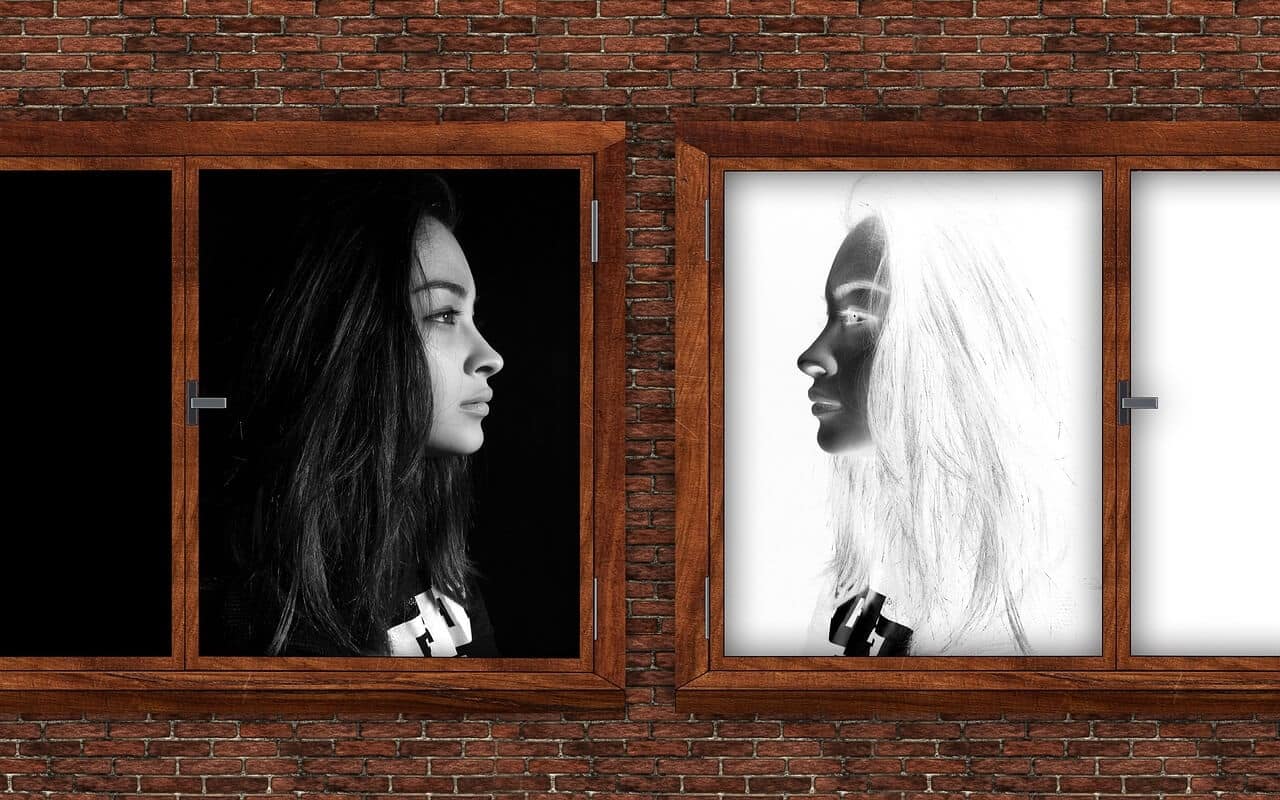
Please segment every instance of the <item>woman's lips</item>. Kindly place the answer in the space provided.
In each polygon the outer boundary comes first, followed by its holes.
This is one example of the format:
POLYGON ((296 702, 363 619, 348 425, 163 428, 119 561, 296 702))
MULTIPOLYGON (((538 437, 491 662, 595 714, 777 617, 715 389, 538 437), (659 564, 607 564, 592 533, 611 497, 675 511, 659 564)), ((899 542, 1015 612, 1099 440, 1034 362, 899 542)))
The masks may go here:
POLYGON ((808 396, 812 403, 811 412, 814 416, 821 416, 837 412, 843 408, 841 403, 822 394, 810 391, 808 396))
POLYGON ((489 402, 493 395, 490 393, 470 399, 461 403, 460 408, 465 412, 482 416, 489 414, 489 402))

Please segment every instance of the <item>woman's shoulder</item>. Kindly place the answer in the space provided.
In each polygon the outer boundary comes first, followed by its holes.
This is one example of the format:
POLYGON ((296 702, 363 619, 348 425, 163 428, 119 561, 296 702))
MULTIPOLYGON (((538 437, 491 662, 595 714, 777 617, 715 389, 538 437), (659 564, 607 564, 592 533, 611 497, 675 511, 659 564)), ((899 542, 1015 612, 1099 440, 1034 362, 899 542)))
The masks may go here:
POLYGON ((454 589, 442 589, 431 584, 424 576, 419 582, 403 585, 401 610, 386 630, 386 647, 392 656, 452 657, 456 656, 495 657, 499 654, 482 593, 474 579, 454 589))

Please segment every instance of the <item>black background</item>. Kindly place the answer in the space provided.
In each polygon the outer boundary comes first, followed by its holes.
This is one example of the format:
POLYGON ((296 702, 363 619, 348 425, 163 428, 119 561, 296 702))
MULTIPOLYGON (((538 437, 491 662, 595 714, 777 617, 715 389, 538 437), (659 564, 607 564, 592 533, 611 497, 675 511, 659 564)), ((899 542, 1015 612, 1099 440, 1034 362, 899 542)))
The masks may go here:
POLYGON ((6 545, 0 558, 0 656, 169 656, 171 649, 171 185, 168 171, 0 171, 0 232, 3 236, 5 392, 4 410, 6 545))
MULTIPOLYGON (((578 656, 579 540, 579 173, 571 170, 442 170, 456 198, 459 217, 454 232, 468 260, 476 282, 481 333, 504 358, 504 368, 490 380, 495 396, 484 424, 485 444, 473 458, 475 505, 470 549, 503 657, 574 657, 578 656)), ((228 397, 228 410, 204 412, 201 422, 201 571, 222 571, 226 561, 217 499, 238 398, 227 395, 246 347, 245 337, 270 287, 283 280, 300 244, 292 232, 308 208, 309 189, 319 180, 333 181, 333 170, 203 170, 200 175, 200 394, 228 397)), ((201 631, 217 624, 217 609, 202 608, 201 631)), ((216 646, 202 642, 202 652, 216 652, 216 646)))

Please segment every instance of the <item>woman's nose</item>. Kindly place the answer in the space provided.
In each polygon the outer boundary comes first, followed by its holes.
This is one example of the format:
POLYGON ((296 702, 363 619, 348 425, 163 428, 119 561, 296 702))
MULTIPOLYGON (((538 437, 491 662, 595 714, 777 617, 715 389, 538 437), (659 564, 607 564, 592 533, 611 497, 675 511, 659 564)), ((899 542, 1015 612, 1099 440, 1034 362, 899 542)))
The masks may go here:
POLYGON ((476 335, 476 346, 469 361, 469 366, 474 373, 489 377, 500 371, 504 364, 503 358, 487 341, 477 330, 476 335))
POLYGON ((824 341, 824 336, 820 335, 798 358, 797 366, 803 373, 812 378, 827 376, 834 374, 837 368, 834 357, 824 341))

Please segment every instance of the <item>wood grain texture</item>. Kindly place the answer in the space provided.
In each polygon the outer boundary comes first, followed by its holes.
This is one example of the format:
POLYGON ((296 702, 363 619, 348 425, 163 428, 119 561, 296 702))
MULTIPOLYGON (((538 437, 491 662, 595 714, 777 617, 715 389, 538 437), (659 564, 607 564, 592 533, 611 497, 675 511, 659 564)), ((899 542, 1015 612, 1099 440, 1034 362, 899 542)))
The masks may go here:
POLYGON ((894 714, 948 714, 986 718, 992 715, 1024 713, 1058 715, 1068 708, 1073 714, 1125 714, 1166 715, 1175 719, 1193 715, 1269 714, 1280 711, 1280 692, 1200 692, 1183 690, 1153 691, 997 691, 974 689, 947 691, 843 691, 824 689, 809 691, 705 690, 686 686, 677 693, 677 710, 683 713, 713 713, 720 715, 778 714, 810 720, 870 716, 892 719, 894 714))
POLYGON ((297 714, 411 710, 453 712, 492 711, 589 711, 619 713, 624 703, 624 691, 605 678, 586 672, 551 672, 415 673, 405 672, 351 673, 333 669, 296 671, 284 673, 248 672, 166 671, 58 672, 43 671, 0 673, 0 712, 104 711, 215 711, 225 713, 258 710, 297 714))
POLYGON ((598 582, 597 608, 599 629, 594 651, 594 673, 618 686, 624 686, 626 665, 625 490, 626 281, 627 277, 625 199, 626 143, 618 141, 595 153, 595 197, 599 202, 599 235, 598 262, 594 268, 595 340, 595 396, 594 400, 596 485, 595 490, 595 572, 598 582))
POLYGON ((724 175, 716 159, 711 159, 708 192, 711 208, 707 216, 707 272, 708 423, 708 454, 707 458, 709 507, 708 523, 710 536, 708 568, 710 597, 707 603, 709 669, 714 671, 722 668, 719 662, 724 649, 725 613, 725 562, 724 543, 725 513, 725 393, 724 296, 725 276, 724 253, 724 175))
MULTIPOLYGON (((352 154, 322 155, 251 155, 235 154, 186 157, 185 162, 201 170, 338 169, 393 170, 410 169, 433 170, 462 169, 518 170, 541 169, 579 169, 590 173, 594 159, 593 154, 495 154, 473 155, 442 153, 429 153, 414 155, 356 155, 352 154)), ((589 193, 593 184, 588 182, 584 185, 589 193)), ((589 239, 584 235, 583 242, 589 246, 589 239)))
POLYGON ((185 665, 186 653, 186 620, 190 618, 188 611, 187 578, 186 475, 186 380, 187 368, 185 347, 179 344, 185 340, 187 265, 186 209, 187 205, 187 174, 180 159, 172 159, 172 194, 173 200, 171 238, 172 265, 171 270, 171 430, 172 461, 171 466, 171 566, 172 652, 176 662, 185 665))
POLYGON ((541 672, 492 669, 481 673, 452 671, 415 672, 391 669, 362 672, 295 665, 290 671, 252 671, 232 672, 201 670, 149 671, 131 670, 67 672, 31 671, 2 673, 0 688, 9 689, 20 681, 28 691, 94 691, 122 689, 144 691, 236 691, 254 689, 273 691, 322 691, 469 690, 524 691, 545 688, 573 691, 618 688, 590 672, 541 672))
POLYGON ((579 314, 579 384, 578 433, 579 473, 578 478, 579 518, 579 641, 578 650, 584 669, 589 669, 594 658, 593 615, 595 570, 596 482, 598 474, 595 422, 598 388, 595 380, 587 380, 586 376, 593 376, 600 342, 597 332, 594 287, 595 282, 594 265, 591 260, 591 204, 595 191, 594 162, 590 160, 579 168, 579 230, 583 232, 579 242, 578 294, 579 314))
POLYGON ((1113 670, 1118 664, 1118 626, 1116 574, 1117 541, 1116 490, 1118 418, 1118 400, 1114 388, 1118 379, 1116 314, 1117 304, 1117 171, 1114 159, 1106 159, 1103 172, 1102 243, 1102 296, 1101 409, 1102 465, 1101 479, 1102 529, 1102 567, 1103 661, 1113 670))
POLYGON ((52 125, 40 122, 0 122, 0 155, 137 155, 300 154, 343 154, 412 155, 428 153, 458 155, 534 153, 547 155, 593 153, 625 139, 624 122, 538 122, 517 123, 461 122, 439 123, 415 122, 148 122, 62 122, 52 125))
POLYGON ((180 348, 185 367, 183 379, 184 391, 181 413, 176 428, 180 431, 183 444, 183 470, 182 474, 183 518, 180 555, 183 560, 180 570, 174 574, 182 580, 182 615, 175 623, 175 633, 181 641, 182 666, 187 669, 194 667, 199 650, 199 426, 186 424, 185 380, 199 380, 199 164, 184 158, 184 206, 182 290, 183 314, 183 337, 174 341, 175 350, 180 348))
MULTIPOLYGON (((966 657, 962 656, 856 659, 837 657, 724 657, 724 575, 725 553, 724 508, 724 312, 724 176, 727 171, 1077 171, 1098 173, 1102 204, 1102 251, 1097 255, 1102 287, 1102 352, 1097 355, 1106 399, 1107 356, 1113 343, 1107 324, 1106 293, 1109 267, 1114 261, 1106 216, 1111 212, 1113 158, 1025 156, 1014 158, 972 157, 876 158, 743 157, 710 159, 711 241, 708 296, 709 406, 708 472, 711 596, 710 670, 783 670, 795 672, 817 669, 868 671, 909 668, 915 670, 940 671, 963 669, 982 670, 1108 669, 1115 666, 1114 643, 1113 599, 1108 596, 1106 578, 1111 566, 1105 555, 1099 573, 1104 579, 1102 614, 1098 621, 1101 653, 1095 656, 1057 657, 966 657)), ((1100 435, 1102 459, 1096 479, 1107 487, 1115 452, 1107 445, 1107 433, 1115 429, 1114 412, 1109 425, 1104 408, 1100 435)), ((1107 515, 1109 494, 1105 491, 1097 530, 1086 534, 1101 536, 1100 552, 1109 554, 1114 532, 1114 520, 1107 515)))
MULTIPOLYGON (((1135 667, 1130 657, 1131 627, 1131 513, 1131 426, 1117 426, 1115 479, 1117 527, 1115 562, 1117 633, 1117 669, 1131 669, 1135 667)), ((1131 374, 1131 170, 1124 159, 1119 159, 1117 166, 1117 206, 1115 216, 1117 248, 1116 287, 1116 346, 1117 380, 1128 380, 1131 374)), ((1112 401, 1112 409, 1118 413, 1118 398, 1112 401)))
MULTIPOLYGON (((188 670, 223 670, 240 673, 262 672, 274 674, 300 669, 349 671, 355 679, 377 670, 399 670, 420 675, 434 673, 478 675, 489 672, 590 672, 593 668, 591 623, 595 536, 594 523, 596 467, 593 448, 594 429, 595 384, 584 376, 593 374, 595 346, 593 289, 594 271, 590 259, 590 201, 595 190, 594 154, 540 155, 519 154, 464 156, 434 153, 415 156, 195 156, 187 158, 188 258, 187 303, 187 347, 188 377, 194 378, 199 359, 199 176, 203 170, 336 169, 572 169, 579 172, 579 218, 580 366, 584 378, 580 383, 579 449, 584 454, 579 465, 579 656, 575 658, 522 659, 518 658, 408 659, 389 657, 210 657, 199 654, 199 427, 188 428, 186 615, 186 665, 188 670)), ((619 552, 613 555, 620 564, 624 556, 619 552)))
POLYGON ((703 214, 708 188, 708 161, 705 152, 676 139, 676 372, 675 381, 676 535, 676 684, 677 688, 708 670, 708 646, 704 634, 704 581, 707 576, 709 535, 708 463, 709 451, 708 424, 708 265, 704 248, 703 214))
POLYGON ((185 427, 185 417, 180 416, 185 400, 184 365, 183 353, 176 343, 182 340, 182 270, 183 256, 182 219, 182 160, 177 158, 132 157, 122 158, 82 157, 48 158, 0 156, 0 170, 49 171, 131 170, 165 171, 171 174, 171 307, 171 363, 170 368, 172 445, 170 454, 171 500, 169 517, 173 551, 169 566, 174 577, 170 595, 173 628, 170 639, 171 655, 161 657, 68 657, 0 657, 0 682, 8 671, 42 669, 61 670, 174 669, 182 667, 181 635, 177 627, 182 615, 183 586, 180 579, 182 570, 181 549, 183 502, 181 487, 182 449, 181 426, 185 427))
POLYGON ((123 712, 207 713, 255 715, 261 713, 283 714, 309 718, 317 714, 347 713, 351 714, 428 712, 454 715, 465 713, 587 712, 608 715, 620 714, 623 704, 623 691, 613 686, 576 690, 551 685, 523 690, 503 689, 434 689, 391 691, 290 691, 234 690, 212 691, 171 690, 150 692, 132 691, 32 691, 19 694, 0 691, 0 712, 13 713, 32 712, 108 713, 123 712))
MULTIPOLYGON (((1104 172, 1114 165, 1113 158, 1084 155, 1047 155, 992 156, 986 155, 931 155, 915 157, 889 156, 753 156, 711 157, 712 184, 722 180, 723 173, 729 171, 878 171, 891 172, 914 171, 1066 171, 1075 170, 1104 172)), ((713 205, 713 222, 716 216, 713 205)))
MULTIPOLYGON (((296 656, 202 656, 197 653, 189 653, 187 670, 244 674, 248 673, 279 674, 302 670, 315 671, 341 671, 354 677, 390 670, 401 671, 407 674, 476 674, 488 672, 526 672, 530 674, 561 672, 590 672, 591 659, 589 653, 585 656, 574 658, 439 658, 435 659, 421 658, 367 656, 344 657, 296 656)), ((589 606, 588 615, 583 621, 589 637, 589 606)), ((588 585, 586 603, 590 603, 588 585)))
MULTIPOLYGON (((1280 670, 1280 656, 1140 656, 1131 653, 1132 630, 1131 563, 1132 500, 1131 483, 1133 425, 1120 427, 1117 476, 1118 550, 1117 558, 1120 624, 1118 634, 1119 651, 1118 664, 1121 669, 1143 670, 1232 671, 1280 670)), ((1136 170, 1280 170, 1280 140, 1272 143, 1270 156, 1128 157, 1118 158, 1118 270, 1120 275, 1117 352, 1123 380, 1130 378, 1132 335, 1131 302, 1131 272, 1133 255, 1131 245, 1131 174, 1136 170)), ((1155 387, 1132 387, 1137 394, 1156 391, 1155 387)))
POLYGON ((1071 155, 1249 155, 1274 153, 1280 137, 1280 123, 1270 122, 1000 122, 811 122, 800 124, 785 122, 690 122, 677 124, 677 137, 712 156, 910 156, 949 155, 968 156, 1071 155))
POLYGON ((907 668, 873 671, 813 670, 803 673, 763 670, 712 670, 696 679, 685 688, 727 690, 736 688, 756 690, 803 692, 810 690, 950 691, 955 690, 1020 691, 1063 691, 1081 689, 1108 691, 1250 691, 1255 690, 1276 692, 1280 671, 1246 672, 1223 670, 1207 671, 1137 670, 1053 670, 1031 671, 1015 670, 980 672, 962 668, 950 671, 929 673, 907 668))

